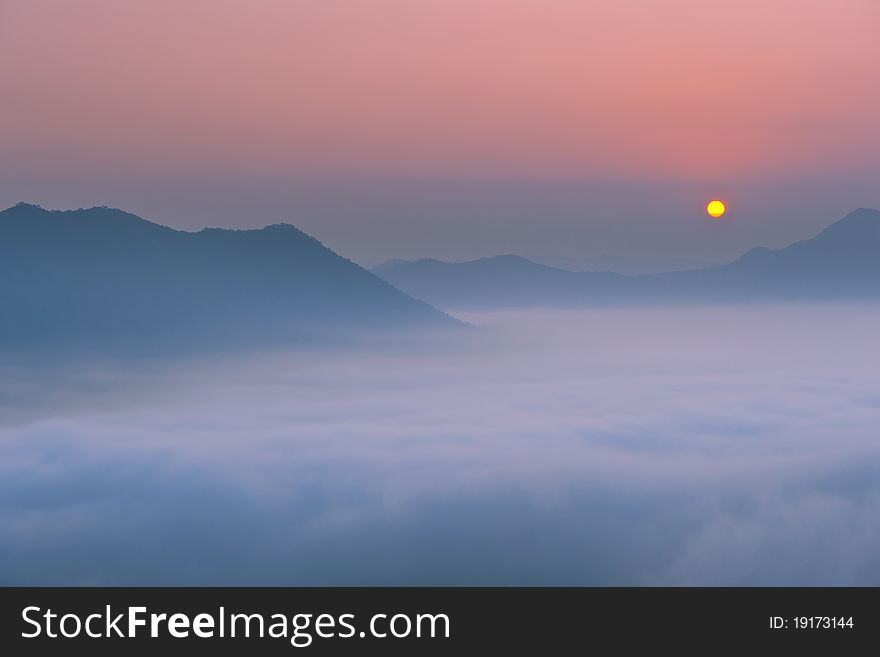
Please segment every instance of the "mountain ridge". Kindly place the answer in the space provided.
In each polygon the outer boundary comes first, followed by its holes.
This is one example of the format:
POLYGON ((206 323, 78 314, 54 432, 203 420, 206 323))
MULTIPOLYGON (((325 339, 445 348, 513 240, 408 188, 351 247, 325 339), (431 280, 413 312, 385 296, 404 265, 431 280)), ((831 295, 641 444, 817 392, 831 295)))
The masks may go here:
POLYGON ((49 210, 30 204, 20 204, 0 212, 0 304, 5 311, 0 319, 0 350, 49 344, 76 345, 99 349, 111 346, 121 351, 138 346, 147 348, 294 344, 306 340, 319 341, 331 335, 461 325, 457 320, 400 291, 291 224, 272 224, 260 229, 244 230, 209 228, 194 232, 179 231, 114 208, 101 207, 61 211, 49 210))
POLYGON ((652 274, 628 275, 597 271, 577 271, 548 267, 518 256, 520 271, 530 270, 531 274, 516 282, 516 290, 500 274, 502 268, 492 268, 493 256, 454 264, 437 261, 428 269, 424 260, 405 261, 377 270, 378 274, 401 289, 440 307, 454 309, 615 305, 631 303, 698 303, 779 299, 784 300, 880 298, 880 211, 868 208, 858 208, 811 237, 778 249, 754 247, 730 263, 710 267, 652 274))

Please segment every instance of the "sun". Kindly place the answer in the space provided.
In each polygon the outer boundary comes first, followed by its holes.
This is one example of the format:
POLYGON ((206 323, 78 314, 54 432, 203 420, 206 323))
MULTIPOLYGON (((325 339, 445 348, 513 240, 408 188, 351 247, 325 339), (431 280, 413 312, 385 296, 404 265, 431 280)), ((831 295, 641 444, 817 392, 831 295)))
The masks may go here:
POLYGON ((717 200, 712 200, 706 205, 706 210, 709 215, 714 218, 719 218, 725 213, 726 209, 725 205, 722 201, 715 199, 717 200))

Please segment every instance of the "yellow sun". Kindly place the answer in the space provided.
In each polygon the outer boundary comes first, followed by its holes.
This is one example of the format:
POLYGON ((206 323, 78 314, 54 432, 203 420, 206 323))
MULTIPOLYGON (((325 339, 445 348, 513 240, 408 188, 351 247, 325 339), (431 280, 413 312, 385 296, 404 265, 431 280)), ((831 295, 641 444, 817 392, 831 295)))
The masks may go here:
POLYGON ((709 215, 714 218, 719 218, 725 213, 726 209, 725 205, 722 201, 718 200, 711 200, 707 205, 706 210, 709 215))

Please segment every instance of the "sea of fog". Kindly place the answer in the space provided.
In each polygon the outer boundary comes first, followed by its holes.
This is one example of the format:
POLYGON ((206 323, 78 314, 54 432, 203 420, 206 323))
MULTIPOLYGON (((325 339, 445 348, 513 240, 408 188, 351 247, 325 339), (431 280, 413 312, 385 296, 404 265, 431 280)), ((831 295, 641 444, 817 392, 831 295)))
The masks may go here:
POLYGON ((880 584, 880 306, 774 306, 468 314, 475 329, 348 350, 272 353, 211 359, 26 368, 9 366, 0 371, 0 584, 232 584, 281 585, 404 584, 737 585, 880 584))

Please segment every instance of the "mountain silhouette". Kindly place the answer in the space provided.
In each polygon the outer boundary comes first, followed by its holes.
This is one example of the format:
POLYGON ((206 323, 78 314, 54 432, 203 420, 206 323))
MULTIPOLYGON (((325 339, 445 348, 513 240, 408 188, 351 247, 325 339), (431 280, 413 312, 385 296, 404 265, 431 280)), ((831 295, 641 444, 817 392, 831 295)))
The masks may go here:
POLYGON ((291 225, 279 224, 256 230, 205 229, 193 234, 161 226, 122 211, 104 207, 66 211, 49 211, 34 205, 19 204, 0 213, 0 351, 11 351, 25 347, 78 346, 125 352, 143 349, 249 346, 313 341, 355 332, 458 325, 458 321, 398 290, 291 225))
POLYGON ((578 303, 591 290, 597 292, 600 285, 614 290, 614 282, 624 276, 605 272, 576 272, 542 265, 522 257, 513 255, 500 255, 459 263, 452 263, 431 259, 411 261, 391 261, 373 269, 376 274, 400 288, 423 299, 431 299, 438 307, 455 308, 501 308, 531 306, 564 306, 578 303))
POLYGON ((733 263, 702 269, 647 275, 626 276, 607 272, 578 272, 543 266, 521 257, 509 255, 492 257, 460 263, 449 263, 436 260, 392 261, 374 269, 376 273, 400 289, 441 308, 454 309, 479 308, 575 307, 606 305, 755 302, 778 301, 834 301, 880 299, 880 211, 859 208, 814 237, 777 250, 759 247, 749 251, 733 263))

